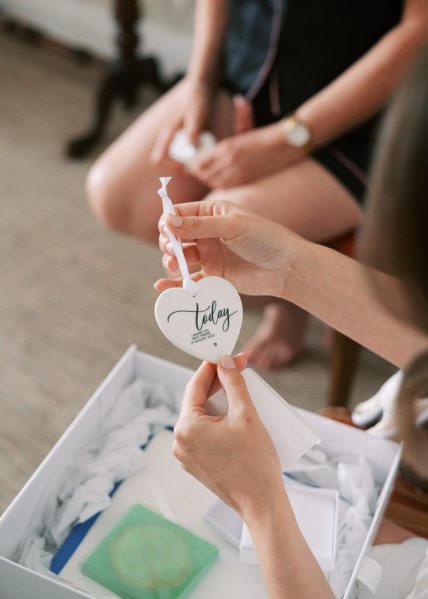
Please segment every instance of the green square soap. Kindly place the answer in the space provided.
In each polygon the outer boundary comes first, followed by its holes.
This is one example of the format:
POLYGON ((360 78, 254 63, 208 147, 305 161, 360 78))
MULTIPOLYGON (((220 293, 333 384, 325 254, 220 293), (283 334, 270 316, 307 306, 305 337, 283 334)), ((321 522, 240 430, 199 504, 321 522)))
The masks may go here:
POLYGON ((141 505, 134 505, 82 564, 82 572, 87 576, 124 599, 184 599, 189 595, 205 571, 214 563, 218 556, 218 549, 214 546, 183 528, 169 521, 141 505))

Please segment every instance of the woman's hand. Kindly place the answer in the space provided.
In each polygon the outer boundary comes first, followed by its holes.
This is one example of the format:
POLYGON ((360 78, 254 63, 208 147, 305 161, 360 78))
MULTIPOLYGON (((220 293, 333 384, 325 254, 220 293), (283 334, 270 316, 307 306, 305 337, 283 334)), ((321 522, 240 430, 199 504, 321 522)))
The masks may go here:
POLYGON ((199 135, 209 121, 212 106, 212 102, 214 90, 207 84, 187 80, 182 83, 184 88, 183 91, 182 100, 172 121, 161 130, 154 146, 151 156, 152 163, 157 164, 168 158, 169 147, 173 137, 178 130, 184 129, 190 142, 195 145, 198 145, 199 135))
POLYGON ((263 425, 250 398, 244 381, 231 357, 225 356, 217 367, 206 362, 202 364, 187 385, 179 418, 174 431, 175 437, 172 451, 185 470, 194 476, 237 512, 247 524, 254 542, 269 597, 276 599, 288 597, 333 599, 333 595, 326 579, 300 532, 283 485, 279 459, 271 439, 263 425), (228 413, 223 417, 215 417, 207 414, 205 406, 216 372, 228 398, 228 413))
POLYGON ((284 131, 280 122, 272 125, 231 137, 219 142, 214 148, 203 153, 192 165, 191 173, 209 187, 214 189, 227 188, 243 184, 266 176, 285 167, 289 164, 305 157, 304 151, 286 144, 284 131))
MULTIPOLYGON (((247 211, 230 202, 209 200, 176 205, 177 216, 161 217, 159 224, 160 235, 159 240, 160 249, 164 252, 163 266, 173 273, 178 271, 178 264, 164 231, 166 224, 171 232, 184 241, 184 253, 189 266, 193 269, 200 268, 192 277, 196 280, 208 275, 216 275, 226 278, 242 293, 252 295, 265 295, 283 297, 285 284, 300 243, 305 243, 302 239, 282 226, 247 211)), ((156 282, 155 286, 158 291, 183 284, 181 279, 162 279, 156 282)))
POLYGON ((248 393, 245 383, 232 358, 226 355, 218 366, 204 362, 193 376, 187 386, 182 405, 180 416, 174 430, 175 438, 172 451, 184 468, 209 488, 219 497, 249 521, 267 507, 274 497, 284 495, 279 458, 271 440, 257 413, 248 393), (227 395, 229 404, 227 416, 222 417, 209 416, 206 411, 205 405, 216 374, 227 395))

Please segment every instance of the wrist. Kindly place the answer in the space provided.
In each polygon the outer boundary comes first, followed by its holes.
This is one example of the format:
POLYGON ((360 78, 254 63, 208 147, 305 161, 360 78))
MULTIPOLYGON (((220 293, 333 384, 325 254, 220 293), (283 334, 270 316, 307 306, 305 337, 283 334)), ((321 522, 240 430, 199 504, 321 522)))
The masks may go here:
POLYGON ((280 299, 284 299, 288 301, 293 301, 296 295, 294 292, 302 273, 306 273, 308 256, 308 246, 311 245, 308 241, 284 227, 279 225, 282 230, 282 235, 279 244, 283 249, 279 262, 278 268, 273 272, 272 283, 273 288, 272 295, 280 299))
POLYGON ((304 149, 291 145, 287 140, 284 128, 284 121, 282 120, 275 123, 256 130, 261 137, 262 145, 267 149, 275 151, 280 158, 281 168, 287 167, 289 165, 300 161, 306 158, 307 154, 304 149))
POLYGON ((241 516, 249 528, 252 535, 256 536, 259 530, 265 531, 274 527, 285 518, 291 522, 295 519, 281 477, 278 477, 278 484, 268 491, 269 493, 264 492, 262 497, 259 495, 247 503, 244 510, 241 511, 241 516))
MULTIPOLYGON (((298 235, 292 234, 294 238, 292 245, 292 251, 288 252, 287 258, 283 268, 283 285, 278 297, 301 307, 305 295, 312 284, 313 279, 318 275, 317 259, 319 251, 323 247, 306 240, 298 235)), ((289 237, 286 242, 290 248, 290 238, 289 237)))
POLYGON ((193 74, 191 71, 186 74, 185 80, 190 90, 197 92, 202 92, 208 95, 212 95, 217 87, 218 86, 218 82, 216 77, 194 73, 193 74))
POLYGON ((293 148, 302 155, 306 156, 310 155, 313 150, 314 143, 314 139, 312 127, 300 114, 296 112, 284 117, 279 123, 284 141, 284 143, 293 148))
POLYGON ((268 127, 270 135, 270 145, 276 148, 286 154, 289 162, 291 162, 303 159, 308 155, 304 148, 292 145, 287 139, 284 123, 286 119, 281 119, 280 121, 269 126, 268 127))

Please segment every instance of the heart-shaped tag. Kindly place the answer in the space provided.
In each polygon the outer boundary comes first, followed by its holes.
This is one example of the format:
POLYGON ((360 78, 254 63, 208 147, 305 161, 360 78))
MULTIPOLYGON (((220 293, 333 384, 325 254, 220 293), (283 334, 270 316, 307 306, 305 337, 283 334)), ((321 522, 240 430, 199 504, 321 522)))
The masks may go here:
POLYGON ((231 355, 240 332, 242 323, 243 311, 241 298, 232 284, 223 278, 214 276, 209 276, 197 282, 194 296, 182 288, 172 288, 165 291, 159 296, 155 305, 155 317, 159 327, 167 338, 175 345, 187 353, 201 359, 216 364, 223 355, 231 355))

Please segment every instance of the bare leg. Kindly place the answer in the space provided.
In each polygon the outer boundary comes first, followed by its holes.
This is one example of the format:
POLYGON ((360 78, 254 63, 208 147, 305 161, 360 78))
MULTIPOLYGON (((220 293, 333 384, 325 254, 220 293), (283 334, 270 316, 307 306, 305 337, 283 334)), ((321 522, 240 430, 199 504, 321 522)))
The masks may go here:
MULTIPOLYGON (((92 209, 101 222, 110 227, 153 243, 157 242, 157 222, 161 212, 161 205, 154 193, 158 186, 158 176, 173 174, 171 194, 176 202, 200 200, 209 191, 197 180, 184 172, 172 160, 156 167, 149 162, 154 142, 161 128, 173 117, 179 103, 184 101, 183 86, 179 84, 150 108, 99 158, 90 171, 87 182, 87 192, 92 209)), ((213 193, 230 200, 284 225, 311 240, 320 242, 329 240, 357 226, 361 220, 361 211, 347 191, 334 178, 315 162, 307 160, 282 172, 252 184, 213 193)), ((279 367, 289 362, 301 349, 306 320, 306 315, 296 307, 285 303, 274 303, 267 306, 262 324, 245 349, 253 363, 266 368, 279 367)), ((231 98, 224 92, 218 92, 210 126, 219 140, 233 133, 234 110, 231 98)))
MULTIPOLYGON (((183 85, 179 83, 152 106, 143 113, 140 118, 111 145, 92 167, 87 178, 87 192, 91 208, 97 217, 104 225, 153 243, 157 241, 157 222, 161 213, 161 205, 154 191, 159 187, 158 176, 174 175, 171 185, 171 195, 176 203, 201 199, 208 191, 206 187, 171 160, 165 160, 163 164, 156 166, 150 163, 150 155, 157 136, 161 130, 175 115, 180 102, 184 102, 183 85)), ((232 100, 224 91, 220 91, 215 99, 210 128, 219 140, 232 133, 234 112, 232 100)))
MULTIPOLYGON (((357 203, 349 193, 335 178, 316 162, 308 159, 293 166, 286 170, 252 184, 226 190, 211 192, 210 197, 220 197, 236 203, 269 219, 282 224, 311 241, 322 243, 335 238, 361 225, 363 214, 357 203)), ((244 349, 248 358, 254 365, 264 368, 274 368, 286 365, 301 352, 308 314, 288 302, 271 302, 266 305, 263 319, 259 327, 244 349)))

